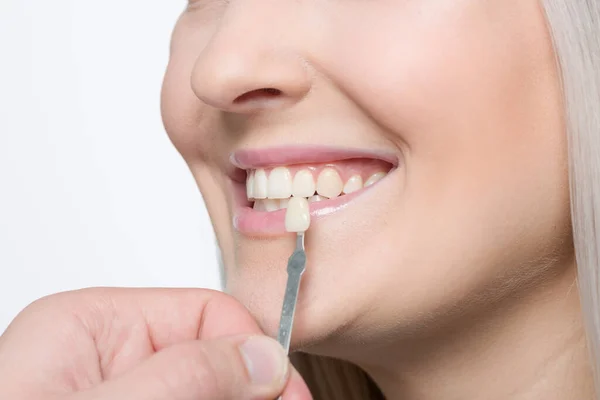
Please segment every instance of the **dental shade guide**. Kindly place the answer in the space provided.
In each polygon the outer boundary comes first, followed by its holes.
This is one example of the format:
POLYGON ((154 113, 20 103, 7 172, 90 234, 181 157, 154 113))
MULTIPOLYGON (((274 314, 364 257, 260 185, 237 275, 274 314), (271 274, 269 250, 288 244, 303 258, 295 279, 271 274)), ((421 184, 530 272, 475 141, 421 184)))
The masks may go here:
MULTIPOLYGON (((289 352, 290 344, 295 312, 302 274, 304 273, 306 264, 306 257, 304 243, 304 236, 310 225, 309 205, 307 199, 300 197, 292 197, 287 208, 285 221, 286 231, 296 233, 296 244, 295 249, 288 261, 287 268, 288 277, 284 297, 277 340, 288 354, 289 352)), ((281 400, 280 396, 277 400, 281 400)))

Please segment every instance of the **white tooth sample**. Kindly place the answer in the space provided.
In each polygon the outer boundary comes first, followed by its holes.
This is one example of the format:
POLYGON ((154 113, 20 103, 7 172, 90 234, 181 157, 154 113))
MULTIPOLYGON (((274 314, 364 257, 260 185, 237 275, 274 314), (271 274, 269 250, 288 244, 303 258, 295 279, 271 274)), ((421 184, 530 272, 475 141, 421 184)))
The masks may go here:
POLYGON ((264 200, 257 200, 254 202, 253 209, 256 211, 266 211, 264 200))
POLYGON ((343 193, 348 194, 359 190, 363 188, 363 184, 362 177, 359 175, 353 175, 345 184, 343 189, 343 193))
POLYGON ((268 189, 267 193, 269 198, 274 199, 280 199, 287 198, 291 197, 292 193, 292 178, 291 173, 288 168, 284 167, 277 167, 272 170, 269 175, 268 182, 268 189))
POLYGON ((309 203, 322 201, 327 199, 323 197, 318 195, 315 195, 310 197, 309 196, 308 201, 309 203))
POLYGON ((286 209, 288 206, 289 200, 291 199, 287 198, 285 199, 280 199, 279 202, 279 209, 286 209))
POLYGON ((287 232, 305 232, 310 227, 310 217, 308 201, 304 198, 300 197, 294 197, 290 199, 286 213, 285 220, 285 227, 287 232))
POLYGON ((247 199, 249 200, 254 198, 253 191, 254 193, 254 172, 250 170, 249 169, 246 183, 247 199))
POLYGON ((267 198, 267 191, 268 181, 266 173, 264 169, 256 169, 254 176, 254 180, 253 195, 255 199, 263 199, 267 198))
POLYGON ((377 182, 383 178, 388 174, 384 172, 377 172, 369 177, 365 183, 364 186, 365 187, 371 186, 373 184, 377 182))
POLYGON ((295 175, 293 180, 292 191, 292 195, 296 197, 309 197, 315 194, 316 188, 312 173, 309 169, 304 169, 298 171, 295 175))
POLYGON ((322 196, 329 198, 334 198, 339 196, 342 192, 344 184, 341 178, 336 170, 332 168, 326 168, 321 171, 318 177, 316 187, 317 193, 322 196))
POLYGON ((265 211, 270 212, 275 211, 279 209, 279 200, 271 199, 266 199, 261 201, 264 203, 265 211))

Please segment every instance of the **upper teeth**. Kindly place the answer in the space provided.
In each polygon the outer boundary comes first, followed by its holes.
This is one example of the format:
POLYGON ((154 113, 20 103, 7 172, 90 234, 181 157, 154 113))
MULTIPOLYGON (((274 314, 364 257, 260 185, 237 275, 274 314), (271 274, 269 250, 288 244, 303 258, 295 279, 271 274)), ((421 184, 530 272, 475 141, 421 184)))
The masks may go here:
POLYGON ((353 175, 345 184, 343 189, 343 193, 348 194, 354 192, 363 188, 363 184, 362 177, 359 175, 353 175))
POLYGON ((268 197, 268 184, 267 177, 266 173, 264 169, 258 169, 254 174, 254 182, 252 186, 252 190, 251 194, 252 198, 259 199, 264 199, 268 197))
MULTIPOLYGON (((267 198, 277 199, 281 199, 290 198, 292 195, 292 177, 291 173, 288 168, 282 167, 278 167, 272 170, 268 178, 267 191, 267 198)), ((255 184, 256 186, 256 179, 255 184)))
POLYGON ((315 183, 311 171, 305 169, 297 172, 294 177, 292 187, 292 193, 294 197, 310 197, 315 193, 316 189, 315 183))
POLYGON ((339 196, 342 192, 344 184, 340 176, 336 170, 332 168, 325 168, 319 175, 317 181, 316 188, 319 195, 329 198, 334 198, 339 196))
MULTIPOLYGON (((293 175, 289 168, 281 166, 271 170, 269 174, 263 169, 249 170, 247 175, 246 192, 248 200, 260 200, 255 202, 254 208, 263 211, 272 211, 282 208, 286 208, 289 197, 313 198, 317 194, 319 199, 335 198, 343 194, 349 194, 371 185, 384 177, 387 172, 377 172, 368 177, 364 183, 361 175, 357 174, 351 176, 345 183, 336 169, 332 167, 324 167, 317 177, 316 182, 312 172, 309 168, 299 170, 293 175)), ((309 200, 314 202, 317 198, 309 200)))
POLYGON ((364 187, 366 187, 370 186, 380 180, 384 177, 385 177, 386 173, 380 172, 373 174, 372 176, 368 178, 364 185, 364 187))

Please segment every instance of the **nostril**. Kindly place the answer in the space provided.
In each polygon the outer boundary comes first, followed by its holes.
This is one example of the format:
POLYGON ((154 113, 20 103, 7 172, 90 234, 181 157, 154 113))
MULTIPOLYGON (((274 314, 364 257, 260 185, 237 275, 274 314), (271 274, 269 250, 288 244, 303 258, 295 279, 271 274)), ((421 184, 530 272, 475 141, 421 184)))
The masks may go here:
POLYGON ((255 100, 268 99, 279 97, 282 93, 282 91, 278 89, 272 88, 260 88, 262 89, 253 90, 245 93, 237 97, 234 101, 235 104, 246 102, 251 100, 255 100))

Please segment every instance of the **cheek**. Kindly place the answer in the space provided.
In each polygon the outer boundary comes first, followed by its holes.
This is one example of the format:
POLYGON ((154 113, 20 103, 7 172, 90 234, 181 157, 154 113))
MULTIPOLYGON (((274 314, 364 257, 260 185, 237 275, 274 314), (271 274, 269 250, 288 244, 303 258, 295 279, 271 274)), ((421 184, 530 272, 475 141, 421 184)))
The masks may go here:
POLYGON ((161 109, 164 125, 170 139, 177 150, 181 154, 188 165, 201 192, 204 202, 212 221, 214 230, 220 246, 223 250, 222 255, 225 265, 234 265, 232 223, 232 218, 228 205, 229 200, 227 182, 223 179, 214 179, 222 174, 219 163, 215 156, 221 155, 227 151, 222 140, 218 140, 219 115, 199 100, 192 91, 190 83, 191 71, 194 63, 193 52, 189 51, 180 43, 173 51, 165 76, 161 98, 161 109))
POLYGON ((454 7, 428 6, 427 18, 416 14, 415 10, 405 9, 399 14, 389 10, 389 16, 381 19, 378 31, 351 38, 359 47, 351 52, 340 50, 328 62, 337 79, 360 106, 388 129, 388 137, 406 152, 407 192, 413 192, 420 205, 427 204, 435 209, 448 210, 449 202, 455 201, 463 207, 485 207, 487 212, 497 213, 515 207, 533 207, 532 211, 538 211, 535 202, 548 198, 564 198, 566 183, 566 147, 558 81, 553 52, 543 16, 537 2, 524 2, 507 7, 503 1, 477 2, 465 0, 456 2, 454 7), (363 58, 354 57, 364 52, 371 56, 363 58), (391 23, 403 18, 407 21, 403 24, 391 23), (370 71, 368 80, 364 80, 364 71, 370 71), (414 12, 409 18, 402 15, 414 12))
POLYGON ((355 14, 353 20, 362 22, 362 26, 343 26, 328 34, 336 40, 325 44, 320 54, 330 54, 323 58, 323 67, 354 101, 391 131, 391 138, 406 140, 412 152, 426 146, 428 153, 436 142, 445 148, 449 144, 473 139, 471 133, 484 140, 504 140, 492 137, 493 128, 504 126, 506 134, 518 134, 541 121, 526 121, 532 111, 554 118, 548 123, 560 123, 556 105, 554 58, 543 16, 536 2, 526 2, 520 7, 501 1, 487 1, 455 0, 456 6, 432 5, 399 7, 394 1, 390 8, 376 9, 370 13, 364 9, 362 18, 355 14), (343 38, 352 43, 353 47, 335 46, 343 38), (366 28, 376 22, 377 30, 366 28))
MULTIPOLYGON (((406 184, 393 215, 394 250, 382 255, 390 263, 412 266, 410 270, 402 268, 383 273, 387 282, 404 282, 407 287, 422 288, 428 293, 414 294, 414 305, 426 298, 436 304, 448 303, 448 297, 441 299, 433 295, 463 297, 481 289, 500 273, 517 274, 528 272, 518 266, 532 265, 547 256, 562 251, 570 252, 570 233, 566 143, 559 84, 554 57, 542 14, 536 2, 523 2, 516 6, 491 1, 480 3, 498 10, 457 9, 461 14, 443 13, 426 21, 415 18, 407 25, 380 22, 376 32, 349 40, 359 46, 351 51, 340 49, 326 63, 328 70, 335 71, 335 79, 364 110, 387 129, 388 138, 404 150, 406 159, 406 184), (433 286, 448 284, 451 279, 454 293, 433 286), (370 57, 361 58, 354 55, 365 53, 370 57)), ((397 304, 395 294, 389 304, 397 304)))
POLYGON ((161 112, 164 125, 170 139, 178 151, 188 162, 188 158, 194 159, 201 155, 198 151, 203 140, 202 136, 198 134, 198 129, 200 125, 202 105, 190 88, 189 80, 184 78, 190 76, 191 67, 183 60, 172 57, 167 68, 163 84, 161 96, 161 112))
MULTIPOLYGON (((527 235, 529 245, 535 245, 538 237, 546 238, 553 235, 553 223, 564 228, 568 215, 566 140, 558 80, 551 43, 540 12, 536 7, 505 15, 507 20, 502 23, 502 14, 497 14, 498 22, 482 20, 472 21, 471 30, 451 30, 440 35, 448 39, 437 45, 445 50, 437 52, 424 52, 424 58, 415 60, 415 65, 421 65, 423 74, 429 78, 414 86, 407 81, 405 87, 412 104, 421 105, 413 114, 416 130, 409 131, 406 136, 413 170, 412 181, 416 190, 421 191, 433 210, 454 211, 458 219, 452 222, 471 224, 475 235, 495 229, 495 236, 506 234, 508 244, 527 235)), ((495 240, 497 248, 502 242, 495 240)))
POLYGON ((210 155, 218 153, 221 145, 217 139, 219 122, 218 113, 199 100, 192 89, 191 82, 192 72, 198 58, 209 39, 213 28, 211 23, 204 21, 196 21, 193 14, 184 13, 178 22, 174 30, 171 43, 169 63, 164 78, 161 96, 161 111, 164 124, 169 137, 188 164, 210 163, 210 155), (196 26, 201 22, 201 30, 196 26))

